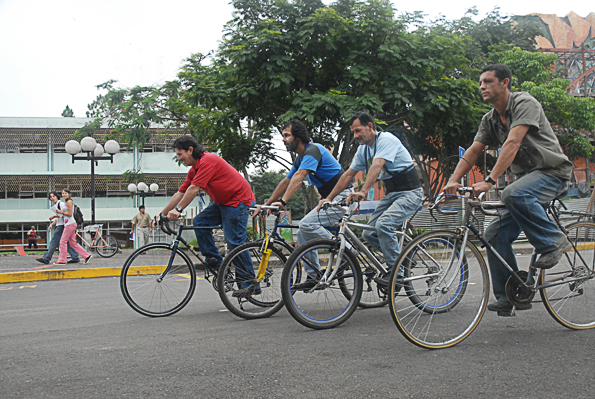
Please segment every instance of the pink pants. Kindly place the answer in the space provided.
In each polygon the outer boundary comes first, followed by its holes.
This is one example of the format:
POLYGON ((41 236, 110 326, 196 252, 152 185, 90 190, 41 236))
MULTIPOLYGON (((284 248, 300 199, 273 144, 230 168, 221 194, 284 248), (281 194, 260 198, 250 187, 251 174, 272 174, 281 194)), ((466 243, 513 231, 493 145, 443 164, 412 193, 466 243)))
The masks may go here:
POLYGON ((58 261, 58 263, 66 263, 67 255, 67 246, 68 244, 81 255, 85 260, 91 255, 87 252, 86 252, 82 246, 76 242, 76 232, 77 224, 75 223, 70 225, 65 225, 61 238, 60 243, 60 251, 58 261))

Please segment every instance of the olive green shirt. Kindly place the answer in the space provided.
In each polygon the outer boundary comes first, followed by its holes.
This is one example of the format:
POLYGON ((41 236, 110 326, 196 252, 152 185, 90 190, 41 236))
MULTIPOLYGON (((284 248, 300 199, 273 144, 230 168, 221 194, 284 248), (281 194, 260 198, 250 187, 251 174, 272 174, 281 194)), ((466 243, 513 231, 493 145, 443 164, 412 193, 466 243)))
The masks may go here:
POLYGON ((140 228, 146 228, 151 226, 151 218, 148 213, 145 212, 143 216, 139 211, 133 218, 131 222, 135 225, 140 228))
POLYGON ((551 127, 539 102, 527 92, 510 93, 506 109, 507 127, 504 127, 496 110, 494 109, 484 115, 474 139, 486 145, 490 148, 499 148, 506 140, 511 129, 520 125, 527 125, 529 129, 524 138, 514 160, 510 166, 511 172, 516 175, 522 175, 537 170, 565 179, 570 179, 574 166, 562 151, 558 140, 551 127))

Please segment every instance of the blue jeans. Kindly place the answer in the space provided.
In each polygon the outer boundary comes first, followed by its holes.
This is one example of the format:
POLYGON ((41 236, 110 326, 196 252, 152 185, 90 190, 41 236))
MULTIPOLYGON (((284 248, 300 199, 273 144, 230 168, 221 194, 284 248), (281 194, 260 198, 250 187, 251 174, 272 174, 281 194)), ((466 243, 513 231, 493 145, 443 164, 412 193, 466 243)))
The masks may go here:
MULTIPOLYGON (((193 226, 212 226, 221 225, 223 230, 228 247, 230 251, 246 242, 249 213, 249 207, 245 204, 240 202, 237 207, 218 205, 212 202, 201 212, 193 219, 193 226)), ((211 229, 197 229, 195 232, 200 251, 207 261, 220 265, 223 260, 216 246, 211 229)), ((245 267, 236 267, 236 273, 238 278, 244 280, 249 280, 255 277, 252 261, 250 257, 249 251, 244 251, 241 256, 245 264, 245 267)), ((251 287, 249 283, 244 283, 240 288, 258 288, 258 286, 251 287)))
MULTIPOLYGON (((517 239, 522 230, 538 255, 556 249, 566 237, 548 217, 546 212, 547 204, 568 188, 566 180, 538 171, 533 171, 508 186, 502 193, 502 200, 507 208, 501 211, 502 216, 492 221, 485 231, 485 238, 511 267, 516 272, 518 268, 512 247, 512 243, 517 239)), ((494 294, 498 301, 508 301, 505 291, 505 285, 511 274, 507 268, 489 251, 487 252, 494 294)))
MULTIPOLYGON (((63 224, 59 226, 55 226, 53 237, 48 245, 48 249, 46 253, 41 258, 49 262, 50 262, 54 252, 58 248, 62 235, 64 228, 63 224)), ((70 255, 72 260, 77 262, 80 260, 77 252, 68 244, 67 250, 70 255)))
POLYGON ((389 270, 393 268, 400 253, 398 238, 395 227, 401 225, 419 209, 422 203, 423 197, 423 189, 420 188, 412 190, 388 193, 380 200, 367 225, 375 226, 375 230, 363 230, 363 236, 368 244, 381 249, 389 270))
MULTIPOLYGON (((342 212, 331 208, 318 212, 316 208, 311 210, 308 214, 303 217, 299 223, 299 228, 297 236, 299 246, 311 240, 321 238, 331 239, 333 236, 326 228, 331 227, 339 222, 343 216, 342 212)), ((347 197, 354 191, 350 188, 344 190, 335 197, 332 201, 338 201, 347 197)), ((314 264, 319 266, 317 252, 312 251, 305 256, 314 264)), ((305 265, 305 269, 310 277, 317 278, 316 274, 309 265, 305 265)))

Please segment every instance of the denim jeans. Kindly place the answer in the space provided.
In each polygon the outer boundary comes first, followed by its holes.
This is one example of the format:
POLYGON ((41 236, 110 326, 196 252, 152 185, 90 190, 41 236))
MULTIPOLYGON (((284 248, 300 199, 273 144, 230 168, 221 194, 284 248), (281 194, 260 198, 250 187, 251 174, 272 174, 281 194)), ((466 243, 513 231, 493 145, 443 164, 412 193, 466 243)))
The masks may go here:
POLYGON ((399 238, 394 228, 402 224, 418 210, 422 203, 423 197, 423 189, 420 188, 412 190, 388 193, 380 200, 367 225, 375 226, 375 230, 363 230, 363 236, 368 244, 381 249, 389 270, 393 268, 400 253, 400 249, 398 241, 399 238))
MULTIPOLYGON (((221 225, 223 230, 226 242, 230 251, 246 242, 249 213, 249 207, 245 204, 240 202, 237 207, 218 205, 212 202, 201 212, 193 219, 193 226, 212 226, 221 225)), ((216 246, 211 229, 197 229, 195 232, 200 251, 207 260, 214 259, 217 265, 221 264, 223 260, 216 246)), ((249 251, 244 251, 241 256, 246 267, 236 267, 236 271, 237 277, 243 280, 253 279, 255 275, 249 251)), ((257 286, 252 286, 248 283, 244 283, 240 288, 260 288, 257 286)))
MULTIPOLYGON (((299 224, 299 228, 297 236, 298 246, 313 239, 324 238, 330 239, 334 236, 327 230, 327 227, 331 227, 341 220, 343 214, 338 210, 330 208, 319 212, 315 208, 302 218, 299 224)), ((338 201, 347 197, 354 191, 350 188, 344 190, 335 197, 333 201, 338 201)), ((318 257, 316 252, 312 251, 306 256, 313 264, 318 265, 318 257)), ((306 264, 305 269, 310 277, 317 278, 316 273, 306 264)))
MULTIPOLYGON (((54 229, 54 233, 52 239, 48 245, 48 249, 46 253, 41 258, 49 262, 51 261, 53 254, 58 247, 61 239, 64 228, 64 225, 56 225, 54 229)), ((79 256, 75 250, 68 244, 67 249, 73 261, 80 261, 79 256)))
MULTIPOLYGON (((527 238, 538 254, 544 253, 556 249, 565 238, 564 234, 557 227, 548 217, 546 212, 547 204, 567 189, 567 180, 539 171, 533 171, 508 186, 502 193, 502 200, 507 208, 501 211, 502 216, 492 221, 485 231, 484 237, 511 267, 516 272, 518 268, 512 245, 523 230, 527 238)), ((505 290, 506 282, 511 274, 491 252, 487 251, 494 294, 498 301, 507 301, 505 290)))

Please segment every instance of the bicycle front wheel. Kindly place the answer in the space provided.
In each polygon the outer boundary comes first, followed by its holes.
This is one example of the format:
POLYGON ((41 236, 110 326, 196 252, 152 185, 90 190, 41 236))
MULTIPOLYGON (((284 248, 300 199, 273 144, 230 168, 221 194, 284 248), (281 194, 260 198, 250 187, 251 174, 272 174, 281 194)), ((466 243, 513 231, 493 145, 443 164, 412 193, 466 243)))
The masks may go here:
POLYGON ((485 312, 489 295, 489 277, 484 258, 470 241, 466 242, 464 254, 461 250, 462 240, 458 234, 448 231, 433 231, 417 237, 404 251, 390 277, 390 304, 391 315, 396 326, 405 338, 416 345, 429 349, 438 349, 454 346, 470 335, 480 322, 485 312), (397 295, 400 289, 404 288, 405 295, 397 295))
POLYGON ((116 238, 110 235, 103 236, 103 240, 98 240, 96 248, 97 252, 101 257, 108 258, 113 256, 117 253, 118 249, 118 242, 116 238))
POLYGON ((549 313, 557 322, 570 329, 589 329, 595 327, 595 223, 587 222, 578 222, 567 226, 568 238, 572 243, 574 248, 562 256, 558 264, 551 268, 541 270, 539 283, 542 301, 549 313))
POLYGON ((281 276, 286 259, 281 249, 270 244, 271 255, 263 261, 262 241, 257 241, 244 244, 236 248, 226 256, 220 268, 217 280, 219 296, 228 310, 237 316, 248 319, 266 318, 278 312, 283 306, 280 284, 281 276), (241 288, 252 287, 255 291, 245 295, 239 295, 241 288), (256 274, 259 270, 260 263, 263 262, 263 277, 261 281, 257 280, 256 274), (248 261, 254 271, 248 271, 246 265, 248 261))
POLYGON ((325 239, 317 239, 308 242, 297 248, 292 254, 285 265, 282 276, 281 287, 282 294, 286 307, 295 320, 307 327, 314 329, 327 329, 335 327, 346 321, 357 308, 362 292, 362 276, 356 257, 346 248, 342 257, 338 260, 339 243, 333 240, 325 239), (329 281, 324 281, 324 275, 328 267, 334 269, 338 267, 335 277, 329 281))
POLYGON ((188 256, 178 249, 174 253, 168 244, 154 243, 143 247, 135 251, 126 261, 122 269, 120 280, 121 291, 127 303, 138 313, 151 317, 160 317, 172 315, 182 309, 190 301, 196 286, 196 275, 194 267, 188 256), (171 264, 169 271, 163 276, 164 272, 169 264, 171 264))

